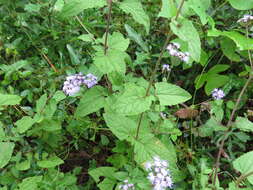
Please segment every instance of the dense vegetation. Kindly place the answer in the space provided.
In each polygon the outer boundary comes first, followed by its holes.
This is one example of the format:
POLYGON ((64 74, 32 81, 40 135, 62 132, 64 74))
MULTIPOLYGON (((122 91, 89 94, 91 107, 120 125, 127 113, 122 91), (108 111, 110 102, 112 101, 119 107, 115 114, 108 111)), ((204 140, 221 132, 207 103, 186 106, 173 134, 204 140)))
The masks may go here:
POLYGON ((133 190, 163 190, 167 189, 186 190, 222 190, 253 189, 253 153, 252 149, 253 115, 253 63, 252 59, 253 41, 253 18, 252 14, 253 0, 0 0, 0 186, 0 190, 133 190))

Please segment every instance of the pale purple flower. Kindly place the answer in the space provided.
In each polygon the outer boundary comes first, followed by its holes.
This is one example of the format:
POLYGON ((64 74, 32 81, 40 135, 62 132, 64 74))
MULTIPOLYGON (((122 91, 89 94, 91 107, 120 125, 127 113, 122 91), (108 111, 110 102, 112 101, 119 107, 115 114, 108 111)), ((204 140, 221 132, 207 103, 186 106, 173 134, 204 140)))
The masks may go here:
POLYGON ((153 189, 156 190, 164 190, 168 188, 172 188, 173 186, 173 182, 171 177, 170 172, 168 168, 168 164, 166 160, 162 160, 157 156, 153 157, 153 162, 148 162, 148 167, 146 167, 146 170, 149 171, 148 177, 147 177, 150 182, 153 186, 153 189))
POLYGON ((168 73, 171 69, 170 70, 170 65, 166 64, 163 64, 162 67, 162 71, 167 71, 168 73))
POLYGON ((120 185, 119 184, 119 189, 122 190, 134 190, 135 188, 134 184, 128 182, 130 181, 127 180, 122 181, 125 183, 120 185))
POLYGON ((253 20, 253 16, 249 15, 244 15, 242 18, 237 21, 237 23, 247 23, 253 20))
POLYGON ((97 80, 98 80, 96 76, 90 73, 86 75, 84 80, 83 83, 89 88, 90 88, 95 85, 97 84, 97 80))
POLYGON ((212 96, 215 100, 219 100, 223 98, 225 95, 225 93, 220 89, 215 88, 212 92, 212 96))
MULTIPOLYGON (((166 48, 171 56, 173 56, 177 57, 182 61, 186 63, 189 61, 190 57, 190 56, 189 52, 183 52, 179 51, 180 45, 181 44, 175 43, 171 43, 166 47, 168 48, 166 48)), ((164 68, 163 69, 164 71, 164 68)))

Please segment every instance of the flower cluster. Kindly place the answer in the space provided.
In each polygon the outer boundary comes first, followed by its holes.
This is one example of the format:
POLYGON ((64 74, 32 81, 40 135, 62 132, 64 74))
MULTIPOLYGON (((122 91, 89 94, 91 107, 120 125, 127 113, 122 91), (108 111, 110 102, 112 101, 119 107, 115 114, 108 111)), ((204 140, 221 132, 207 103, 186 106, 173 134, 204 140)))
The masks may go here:
POLYGON ((244 15, 243 18, 240 19, 236 22, 239 23, 247 23, 251 21, 253 21, 253 16, 249 15, 244 15))
POLYGON ((135 189, 134 184, 131 183, 130 184, 128 180, 124 180, 124 184, 120 185, 119 184, 119 189, 122 190, 134 190, 135 189))
POLYGON ((215 88, 212 92, 212 96, 215 100, 219 100, 223 98, 225 95, 225 93, 220 89, 215 88))
POLYGON ((167 46, 167 50, 168 50, 170 55, 173 56, 177 57, 182 61, 186 63, 188 62, 190 58, 190 54, 187 52, 183 52, 179 51, 180 45, 181 44, 175 43, 171 43, 167 46))
POLYGON ((64 82, 63 91, 66 95, 70 95, 71 96, 79 92, 80 88, 82 84, 86 85, 89 89, 90 88, 95 85, 97 84, 97 77, 90 73, 85 76, 81 73, 72 75, 66 77, 66 81, 64 82))
POLYGON ((152 162, 147 162, 145 165, 146 170, 149 171, 148 177, 147 177, 153 186, 154 190, 164 190, 169 187, 170 188, 172 188, 173 184, 172 178, 171 177, 170 172, 168 168, 168 164, 166 160, 162 160, 157 156, 155 156, 152 162))
POLYGON ((164 64, 163 63, 162 68, 163 73, 165 71, 169 72, 171 70, 170 65, 166 64, 164 64))

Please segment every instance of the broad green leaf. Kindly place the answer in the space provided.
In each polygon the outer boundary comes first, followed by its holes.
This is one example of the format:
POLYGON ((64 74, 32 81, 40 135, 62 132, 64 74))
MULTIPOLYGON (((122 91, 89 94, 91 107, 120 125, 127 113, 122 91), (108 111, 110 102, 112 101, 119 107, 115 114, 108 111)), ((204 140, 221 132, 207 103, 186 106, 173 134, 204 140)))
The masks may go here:
MULTIPOLYGON (((235 160, 233 162, 233 166, 236 170, 240 171, 241 175, 245 175, 251 172, 253 172, 253 151, 249 151, 251 152, 248 152, 244 154, 235 160)), ((247 178, 252 185, 253 183, 253 175, 248 176, 247 178)))
POLYGON ((0 122, 0 141, 3 141, 5 138, 5 133, 2 125, 1 124, 0 122))
POLYGON ((23 133, 30 129, 35 122, 35 120, 29 116, 23 116, 25 117, 21 117, 23 118, 19 120, 14 124, 17 126, 17 129, 19 133, 23 133))
POLYGON ((249 10, 253 8, 253 0, 228 0, 232 7, 239 10, 249 10))
POLYGON ((39 13, 41 6, 40 4, 35 4, 29 3, 25 5, 24 10, 28 12, 34 12, 39 13))
POLYGON ((230 39, 226 37, 224 38, 220 41, 221 47, 222 50, 225 56, 232 61, 239 62, 241 59, 239 55, 237 54, 236 53, 236 44, 230 39))
POLYGON ((15 144, 10 142, 0 142, 0 168, 2 168, 7 165, 11 158, 15 144))
POLYGON ((24 171, 29 169, 30 168, 30 164, 31 164, 29 160, 25 160, 25 161, 18 163, 15 165, 16 169, 20 171, 24 171))
POLYGON ((209 68, 208 74, 215 74, 226 71, 226 70, 230 68, 230 66, 228 65, 222 64, 218 64, 214 66, 210 69, 209 68))
POLYGON ((94 37, 92 36, 94 35, 87 34, 83 34, 81 35, 76 39, 79 39, 85 42, 92 42, 94 37))
POLYGON ((246 118, 242 117, 237 116, 239 117, 236 118, 235 124, 234 122, 235 127, 243 131, 249 132, 253 132, 253 123, 246 118))
POLYGON ((170 19, 171 17, 176 16, 176 13, 177 9, 174 1, 172 0, 162 0, 162 7, 160 12, 159 13, 158 17, 162 17, 170 19))
POLYGON ((104 190, 113 189, 115 185, 117 182, 116 180, 113 180, 106 178, 104 180, 97 185, 100 189, 100 190, 104 190))
POLYGON ((89 175, 93 176, 91 177, 96 181, 94 182, 98 182, 100 181, 100 177, 105 177, 113 179, 115 178, 113 177, 115 172, 116 172, 116 168, 112 167, 98 167, 100 168, 93 169, 89 171, 89 175))
POLYGON ((20 103, 21 99, 21 97, 16 95, 4 94, 0 94, 0 106, 15 105, 20 103))
POLYGON ((122 94, 118 96, 115 102, 112 106, 112 108, 116 113, 124 115, 137 115, 150 109, 150 108, 152 101, 153 96, 147 96, 146 98, 146 89, 140 86, 130 83, 129 83, 125 85, 125 90, 122 94))
POLYGON ((57 102, 59 102, 67 97, 66 96, 63 92, 64 91, 59 90, 57 91, 56 91, 52 98, 53 99, 57 102))
POLYGON ((188 92, 181 88, 175 85, 164 82, 158 82, 160 83, 156 83, 155 85, 156 91, 155 89, 155 94, 158 98, 160 102, 160 105, 164 106, 166 105, 170 106, 172 105, 176 105, 180 103, 182 103, 190 99, 191 97, 191 96, 188 92))
POLYGON ((30 63, 26 60, 21 60, 14 63, 15 64, 7 65, 1 64, 0 67, 0 69, 4 71, 5 72, 5 76, 8 76, 15 71, 17 71, 22 68, 29 64, 30 63))
POLYGON ((41 182, 43 177, 41 176, 33 176, 35 177, 30 177, 23 179, 21 183, 19 185, 18 183, 19 190, 39 190, 38 185, 39 182, 41 182))
POLYGON ((63 164, 64 162, 63 160, 56 156, 52 156, 54 157, 51 157, 47 159, 39 161, 37 161, 37 165, 42 168, 52 168, 59 165, 63 164))
POLYGON ((187 19, 180 19, 179 21, 180 25, 177 25, 179 24, 175 22, 171 22, 170 25, 173 32, 175 34, 182 40, 188 43, 188 49, 191 57, 197 62, 201 61, 200 60, 201 50, 201 46, 199 34, 198 32, 192 23, 192 22, 187 19))
POLYGON ((64 0, 57 0, 54 5, 53 10, 56 11, 61 11, 63 9, 64 5, 64 0))
POLYGON ((192 0, 188 1, 190 6, 194 11, 200 18, 202 25, 205 25, 207 22, 207 14, 206 12, 209 7, 211 3, 211 1, 209 0, 192 0))
POLYGON ((210 95, 212 91, 216 88, 218 88, 224 85, 229 81, 229 77, 224 75, 214 74, 208 74, 207 77, 207 82, 205 87, 205 91, 207 95, 210 95))
POLYGON ((116 50, 110 50, 112 51, 108 51, 107 55, 105 55, 101 52, 98 52, 94 58, 94 63, 101 72, 101 73, 106 74, 107 74, 113 71, 116 71, 123 74, 126 72, 125 57, 127 56, 126 53, 116 50))
POLYGON ((47 118, 48 119, 52 118, 57 108, 57 103, 55 99, 50 99, 50 100, 45 107, 43 111, 43 116, 47 118))
POLYGON ((36 111, 37 113, 41 113, 45 107, 47 100, 47 94, 42 95, 39 99, 39 100, 36 101, 36 111))
POLYGON ((240 50, 246 50, 253 49, 253 39, 249 39, 245 36, 236 31, 220 31, 214 28, 213 29, 208 31, 208 36, 218 37, 219 36, 224 36, 229 38, 234 41, 237 46, 239 49, 240 50))
POLYGON ((109 127, 111 131, 115 136, 121 140, 125 140, 128 139, 128 141, 132 141, 130 140, 133 139, 136 132, 137 127, 137 123, 135 122, 131 119, 124 116, 119 115, 115 114, 107 114, 107 113, 103 115, 104 118, 108 127, 109 127))
POLYGON ((42 130, 51 132, 54 131, 61 130, 61 122, 57 120, 51 119, 44 119, 43 121, 39 123, 39 125, 42 129, 42 130))
POLYGON ((125 13, 130 14, 131 14, 134 20, 139 23, 145 26, 146 32, 147 33, 149 33, 150 25, 150 21, 148 16, 145 12, 140 1, 138 0, 124 0, 122 3, 121 1, 119 6, 125 13))
POLYGON ((195 84, 195 88, 198 89, 202 87, 205 83, 207 79, 208 75, 209 74, 201 74, 197 76, 194 82, 195 84))
POLYGON ((105 94, 106 96, 105 89, 100 86, 95 86, 94 88, 88 89, 82 97, 78 106, 75 113, 75 117, 83 117, 89 114, 97 111, 104 107, 105 101, 105 96, 104 98, 105 94))
POLYGON ((118 32, 114 32, 113 34, 108 36, 108 45, 110 49, 113 49, 118 50, 123 52, 126 51, 129 45, 130 41, 129 39, 125 39, 123 35, 122 34, 118 32))
POLYGON ((65 18, 72 16, 74 16, 80 13, 84 10, 90 8, 98 8, 102 7, 106 5, 106 0, 72 0, 67 0, 60 14, 60 17, 65 18))
POLYGON ((131 39, 137 43, 137 44, 141 46, 141 47, 145 52, 149 52, 148 46, 147 45, 143 40, 140 34, 139 34, 130 26, 126 24, 124 25, 130 39, 131 39))

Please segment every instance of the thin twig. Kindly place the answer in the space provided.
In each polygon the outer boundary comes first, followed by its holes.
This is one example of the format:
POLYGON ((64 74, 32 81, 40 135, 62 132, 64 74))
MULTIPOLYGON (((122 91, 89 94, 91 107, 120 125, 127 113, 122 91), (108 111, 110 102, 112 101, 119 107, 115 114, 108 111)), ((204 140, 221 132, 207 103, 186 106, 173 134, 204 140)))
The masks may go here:
MULTIPOLYGON (((150 90, 155 78, 155 75, 158 69, 163 56, 167 46, 169 42, 172 35, 171 28, 170 31, 164 44, 160 54, 157 61, 155 65, 155 67, 151 75, 148 87, 146 91, 146 93, 145 97, 149 96, 150 90)), ((137 140, 138 138, 141 124, 144 113, 145 112, 142 112, 139 119, 135 138, 137 140)), ((185 1, 186 0, 182 0, 180 4, 176 14, 175 20, 176 22, 182 9, 183 5, 185 1)))
POLYGON ((241 182, 241 181, 250 176, 253 175, 253 171, 252 171, 248 173, 240 176, 236 181, 236 186, 239 187, 239 186, 241 182))
POLYGON ((104 48, 104 52, 105 56, 107 54, 108 46, 108 40, 109 28, 111 19, 112 9, 112 0, 109 0, 107 1, 108 5, 108 10, 109 8, 107 18, 107 24, 105 37, 104 48))
MULTIPOLYGON (((252 73, 249 73, 249 76, 245 84, 238 97, 235 105, 232 111, 232 113, 226 126, 228 128, 224 135, 220 145, 219 148, 215 165, 215 168, 213 182, 213 189, 216 189, 215 185, 216 183, 217 174, 218 170, 220 164, 221 154, 223 150, 225 142, 232 128, 232 122, 234 118, 234 116, 236 112, 240 102, 241 102, 242 97, 250 83, 253 77, 252 73)), ((251 67, 251 72, 253 72, 253 68, 252 65, 253 65, 252 61, 251 54, 250 50, 248 50, 248 54, 251 67)), ((246 33, 248 39, 248 27, 246 27, 246 33)))
POLYGON ((78 16, 75 16, 76 19, 85 31, 89 34, 93 41, 94 40, 95 41, 96 40, 88 29, 87 29, 78 16))

